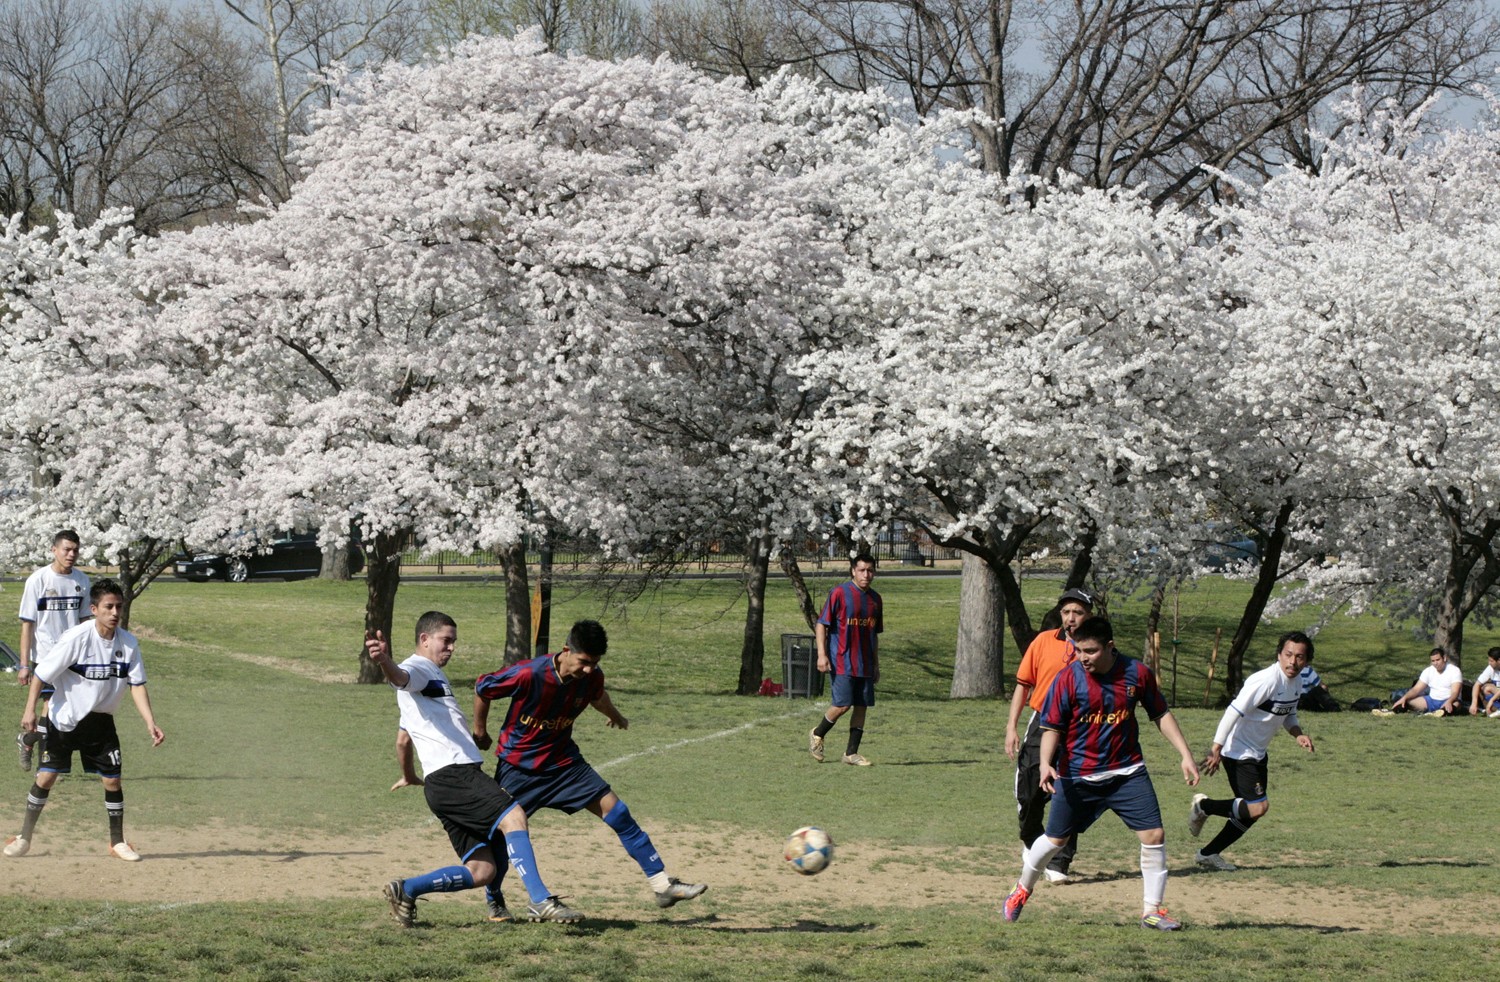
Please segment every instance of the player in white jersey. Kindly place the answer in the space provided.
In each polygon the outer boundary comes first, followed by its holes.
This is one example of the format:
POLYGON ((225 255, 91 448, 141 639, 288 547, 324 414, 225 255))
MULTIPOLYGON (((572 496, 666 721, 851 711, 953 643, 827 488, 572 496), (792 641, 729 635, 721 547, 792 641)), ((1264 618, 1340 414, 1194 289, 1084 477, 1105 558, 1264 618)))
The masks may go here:
POLYGON ((1488 664, 1478 677, 1472 687, 1470 711, 1471 715, 1477 716, 1483 713, 1493 717, 1500 717, 1500 647, 1491 647, 1487 653, 1488 664))
POLYGON ((23 732, 34 732, 39 724, 36 709, 44 681, 55 688, 44 725, 41 760, 28 799, 21 833, 9 840, 3 850, 5 857, 23 857, 29 850, 35 825, 59 776, 71 773, 73 753, 78 751, 85 772, 97 774, 102 780, 111 838, 110 855, 132 862, 141 858, 123 836, 124 802, 121 780, 122 760, 114 713, 128 689, 155 747, 165 740, 152 712, 138 640, 119 625, 124 606, 124 592, 117 582, 105 578, 92 586, 89 597, 93 620, 67 631, 36 665, 21 723, 23 732))
MULTIPOLYGON (((18 684, 29 685, 33 666, 45 655, 63 634, 80 623, 90 584, 88 577, 76 568, 80 542, 78 534, 69 528, 55 533, 52 548, 53 562, 36 570, 26 580, 20 605, 20 667, 17 677, 18 684)), ((17 738, 20 765, 23 771, 31 771, 35 745, 42 739, 42 730, 18 733, 17 738)), ((42 693, 44 700, 52 696, 51 686, 44 686, 42 693)))
POLYGON ((1250 826, 1268 811, 1267 752, 1273 737, 1284 728, 1306 752, 1314 752, 1313 740, 1300 730, 1297 709, 1302 689, 1299 674, 1313 656, 1313 641, 1301 632, 1291 632, 1279 638, 1276 663, 1251 675, 1223 715, 1202 770, 1205 775, 1213 775, 1222 761, 1235 798, 1211 799, 1203 793, 1193 796, 1188 827, 1191 834, 1198 837, 1209 815, 1227 818, 1224 828, 1194 858, 1204 868, 1231 871, 1237 868, 1220 854, 1241 837, 1250 826))
MULTIPOLYGON (((366 642, 367 653, 397 692, 401 728, 420 760, 424 773, 421 783, 430 809, 442 824, 462 864, 444 867, 419 876, 393 880, 383 888, 394 917, 404 928, 415 925, 415 898, 427 893, 459 891, 487 885, 497 876, 497 856, 504 854, 521 877, 532 900, 526 915, 533 921, 577 922, 583 916, 561 904, 540 879, 523 810, 516 807, 509 794, 482 771, 483 755, 475 743, 443 669, 452 656, 457 636, 456 622, 444 613, 429 610, 416 621, 416 652, 398 665, 390 659, 389 646, 379 632, 366 642)), ((490 899, 490 920, 500 922, 515 920, 498 893, 490 899)))

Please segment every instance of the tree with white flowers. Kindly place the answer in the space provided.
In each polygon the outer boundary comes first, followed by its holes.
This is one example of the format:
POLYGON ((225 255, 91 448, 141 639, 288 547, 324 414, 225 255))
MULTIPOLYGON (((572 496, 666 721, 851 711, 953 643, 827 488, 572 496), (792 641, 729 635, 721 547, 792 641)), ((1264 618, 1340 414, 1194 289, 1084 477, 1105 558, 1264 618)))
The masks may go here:
POLYGON ((1350 126, 1328 146, 1325 165, 1317 174, 1291 169, 1251 195, 1232 218, 1239 231, 1229 257, 1244 305, 1234 316, 1261 395, 1246 398, 1269 431, 1291 430, 1319 457, 1317 477, 1355 491, 1345 513, 1322 529, 1323 547, 1340 562, 1309 577, 1310 594, 1381 603, 1397 615, 1416 617, 1434 629, 1434 641, 1460 660, 1464 624, 1500 576, 1495 550, 1500 530, 1500 464, 1493 452, 1500 409, 1500 335, 1494 323, 1500 295, 1500 136, 1493 117, 1471 130, 1436 130, 1424 113, 1363 112, 1349 107, 1350 126))
MULTIPOLYGON (((979 561, 993 581, 1019 650, 1034 633, 1017 585, 1016 566, 1038 528, 1049 522, 1068 536, 1095 530, 1106 548, 1129 536, 1133 517, 1151 511, 1166 491, 1189 477, 1191 420, 1181 409, 1220 334, 1212 302, 1203 295, 1191 257, 1199 222, 1174 211, 1155 211, 1136 194, 1065 186, 991 184, 988 194, 954 193, 976 178, 955 169, 948 184, 922 185, 894 182, 862 190, 872 198, 866 210, 900 233, 868 237, 868 264, 847 285, 843 301, 865 311, 863 339, 805 365, 808 379, 834 392, 807 440, 820 451, 819 470, 847 490, 842 517, 855 528, 897 513, 979 561)), ((998 691, 1000 666, 966 665, 961 657, 955 673, 955 696, 998 691)))

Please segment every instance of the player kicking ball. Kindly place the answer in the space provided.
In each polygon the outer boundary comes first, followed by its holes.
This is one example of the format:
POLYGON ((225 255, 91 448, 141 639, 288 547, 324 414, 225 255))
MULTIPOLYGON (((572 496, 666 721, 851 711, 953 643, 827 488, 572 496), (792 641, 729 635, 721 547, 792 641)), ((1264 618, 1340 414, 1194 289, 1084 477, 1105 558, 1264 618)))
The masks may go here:
MULTIPOLYGON (((704 894, 707 885, 686 883, 669 876, 652 842, 626 806, 583 757, 571 734, 574 721, 590 706, 605 716, 610 727, 626 729, 629 721, 611 704, 598 663, 608 649, 605 629, 595 620, 576 621, 560 653, 539 656, 475 680, 474 741, 482 750, 490 745, 487 722, 491 700, 508 699, 510 704, 496 747, 498 761, 494 780, 518 804, 526 817, 545 806, 571 814, 584 808, 603 820, 617 835, 626 852, 642 868, 659 907, 666 908, 704 894)), ((505 918, 498 876, 489 896, 493 920, 505 918)))
POLYGON ((1141 927, 1171 932, 1182 926, 1163 905, 1168 872, 1160 808, 1141 752, 1135 708, 1140 705, 1181 757, 1181 772, 1189 785, 1198 785, 1199 773, 1191 751, 1161 693, 1156 678, 1143 662, 1120 654, 1113 646, 1110 621, 1096 616, 1081 623, 1073 635, 1077 658, 1056 675, 1042 709, 1041 786, 1053 795, 1045 832, 1025 851, 1019 882, 1003 903, 1004 920, 1016 921, 1049 860, 1073 837, 1086 831, 1106 811, 1114 811, 1139 838, 1144 899, 1141 927))
POLYGON ((429 808, 442 824, 462 865, 446 866, 421 875, 390 881, 383 890, 396 920, 403 928, 415 926, 415 899, 428 893, 461 891, 497 881, 503 854, 517 868, 530 897, 529 920, 574 923, 583 915, 564 906, 546 887, 539 874, 521 808, 482 771, 483 754, 474 743, 444 670, 452 657, 458 636, 455 620, 440 611, 427 611, 416 621, 416 652, 398 665, 391 659, 389 646, 380 631, 366 640, 366 652, 395 690, 403 731, 408 734, 426 774, 422 784, 429 808))

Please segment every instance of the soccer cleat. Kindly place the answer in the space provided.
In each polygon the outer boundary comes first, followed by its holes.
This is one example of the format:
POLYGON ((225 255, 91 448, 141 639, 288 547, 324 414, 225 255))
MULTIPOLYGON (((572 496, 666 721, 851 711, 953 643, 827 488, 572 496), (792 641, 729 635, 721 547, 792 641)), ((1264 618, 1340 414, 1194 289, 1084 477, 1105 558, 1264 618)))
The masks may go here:
POLYGON ((693 899, 703 894, 708 888, 706 884, 692 884, 684 883, 676 878, 670 878, 668 889, 655 893, 656 901, 660 908, 669 908, 680 901, 693 899))
POLYGON ((1488 718, 1500 718, 1500 709, 1496 709, 1488 713, 1488 718))
POLYGON ((531 903, 528 907, 528 919, 532 922, 546 922, 575 923, 583 920, 583 915, 563 905, 558 897, 552 896, 539 903, 531 903))
POLYGON ((1043 874, 1046 880, 1051 883, 1064 884, 1070 882, 1070 877, 1067 871, 1047 867, 1043 870, 1043 874))
POLYGON ((390 905, 393 917, 404 928, 412 928, 415 923, 415 899, 405 893, 403 879, 396 879, 389 882, 384 888, 383 892, 390 905))
POLYGON ((33 764, 33 746, 25 741, 25 733, 18 733, 16 740, 18 750, 19 762, 21 770, 25 772, 31 772, 33 764))
POLYGON ((1141 927, 1163 931, 1173 931, 1181 929, 1181 923, 1171 917, 1165 907, 1160 907, 1155 911, 1143 915, 1140 921, 1141 927))
POLYGON ((1006 897, 1002 907, 1002 915, 1007 922, 1014 922, 1018 919, 1025 904, 1029 898, 1031 892, 1018 883, 1011 893, 1006 897))
POLYGON ((25 855, 29 850, 30 840, 20 836, 16 836, 8 839, 3 851, 4 856, 13 858, 17 858, 25 855))
POLYGON ((1208 799, 1207 794, 1199 793, 1193 796, 1190 809, 1190 815, 1187 826, 1191 836, 1198 837, 1208 817, 1202 806, 1202 802, 1208 799))
POLYGON ((1371 715, 1378 717, 1392 717, 1396 714, 1394 710, 1387 708, 1378 708, 1371 710, 1371 715))
POLYGON ((137 862, 141 860, 141 856, 133 848, 129 843, 123 841, 113 844, 110 848, 110 854, 116 858, 129 862, 137 862))
POLYGON ((813 759, 821 763, 825 760, 824 742, 824 738, 818 735, 815 728, 809 733, 809 752, 813 759))
POLYGON ((1447 715, 1447 712, 1444 708, 1440 707, 1425 715, 1435 718, 1441 718, 1447 715))
POLYGON ((492 895, 486 894, 486 901, 488 912, 487 918, 490 922, 501 923, 510 923, 516 920, 514 915, 505 904, 503 893, 496 891, 492 895))
POLYGON ((1238 869, 1235 865, 1218 854, 1206 854, 1200 850, 1195 853, 1195 861, 1198 866, 1208 869, 1229 872, 1238 869))
POLYGON ((865 767, 872 766, 872 762, 857 752, 855 753, 846 753, 842 758, 843 763, 856 766, 865 767))

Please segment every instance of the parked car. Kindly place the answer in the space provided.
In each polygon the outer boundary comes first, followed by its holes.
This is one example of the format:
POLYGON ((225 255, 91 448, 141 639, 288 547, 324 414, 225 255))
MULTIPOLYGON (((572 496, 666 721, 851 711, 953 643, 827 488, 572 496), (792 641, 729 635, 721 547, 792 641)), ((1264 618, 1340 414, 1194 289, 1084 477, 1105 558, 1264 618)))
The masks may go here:
POLYGON ((13 673, 18 672, 20 665, 19 657, 13 649, 3 641, 0 641, 0 672, 13 673))
MULTIPOLYGON (((316 532, 280 533, 268 542, 269 551, 181 553, 173 557, 173 573, 178 578, 195 581, 221 579, 233 582, 243 582, 252 578, 271 578, 296 579, 316 576, 321 569, 322 552, 318 544, 316 532)), ((354 574, 364 567, 364 556, 357 544, 351 547, 350 570, 354 574)))

